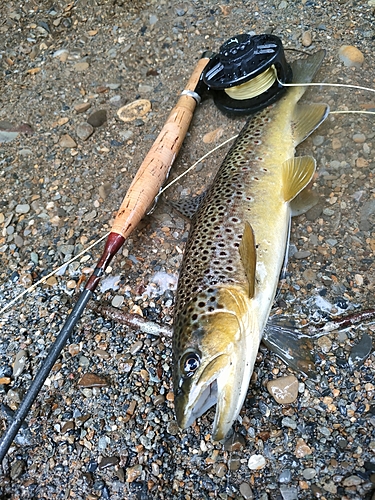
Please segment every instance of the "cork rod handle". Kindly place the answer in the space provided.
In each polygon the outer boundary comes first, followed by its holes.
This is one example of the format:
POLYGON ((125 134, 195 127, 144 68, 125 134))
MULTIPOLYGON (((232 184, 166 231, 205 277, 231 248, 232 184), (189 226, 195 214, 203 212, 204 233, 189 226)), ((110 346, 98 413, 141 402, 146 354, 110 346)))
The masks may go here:
MULTIPOLYGON (((111 231, 120 235, 126 239, 138 224, 153 202, 165 180, 174 161, 180 149, 190 124, 197 103, 194 97, 188 93, 182 93, 176 105, 171 112, 166 122, 140 167, 127 192, 115 219, 111 231)), ((194 93, 203 70, 210 58, 203 57, 197 64, 185 90, 194 93)))

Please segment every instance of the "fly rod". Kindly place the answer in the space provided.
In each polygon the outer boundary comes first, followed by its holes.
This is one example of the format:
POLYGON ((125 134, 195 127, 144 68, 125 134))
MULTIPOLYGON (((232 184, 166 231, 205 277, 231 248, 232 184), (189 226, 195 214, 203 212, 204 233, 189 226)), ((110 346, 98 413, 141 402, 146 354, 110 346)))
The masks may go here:
POLYGON ((4 433, 0 442, 0 463, 2 462, 32 405, 70 336, 76 324, 97 287, 100 280, 111 261, 151 206, 158 194, 180 149, 192 119, 195 108, 200 101, 203 93, 206 88, 201 79, 202 73, 210 59, 211 53, 205 52, 197 64, 186 86, 158 136, 137 172, 127 192, 118 212, 105 244, 104 250, 94 270, 56 339, 42 363, 23 400, 19 406, 10 425, 4 433))

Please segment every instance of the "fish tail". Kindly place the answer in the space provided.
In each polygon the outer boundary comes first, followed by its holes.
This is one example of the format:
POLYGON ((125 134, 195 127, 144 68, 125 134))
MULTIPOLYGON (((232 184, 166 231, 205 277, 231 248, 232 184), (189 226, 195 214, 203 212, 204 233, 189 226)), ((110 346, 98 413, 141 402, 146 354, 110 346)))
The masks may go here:
POLYGON ((293 73, 293 83, 310 83, 319 69, 325 56, 326 52, 323 48, 305 58, 298 59, 291 64, 293 73))

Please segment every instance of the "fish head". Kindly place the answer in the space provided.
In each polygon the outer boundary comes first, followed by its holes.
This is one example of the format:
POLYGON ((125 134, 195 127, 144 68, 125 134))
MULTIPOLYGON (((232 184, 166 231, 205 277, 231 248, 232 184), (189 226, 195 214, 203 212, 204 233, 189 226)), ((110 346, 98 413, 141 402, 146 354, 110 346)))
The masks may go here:
POLYGON ((246 293, 239 287, 218 286, 199 293, 176 314, 173 341, 174 365, 174 399, 177 422, 181 428, 186 428, 216 403, 216 410, 212 436, 215 441, 223 440, 229 432, 243 405, 259 345, 259 340, 254 347, 253 362, 247 351, 249 336, 248 311, 250 302, 246 293))

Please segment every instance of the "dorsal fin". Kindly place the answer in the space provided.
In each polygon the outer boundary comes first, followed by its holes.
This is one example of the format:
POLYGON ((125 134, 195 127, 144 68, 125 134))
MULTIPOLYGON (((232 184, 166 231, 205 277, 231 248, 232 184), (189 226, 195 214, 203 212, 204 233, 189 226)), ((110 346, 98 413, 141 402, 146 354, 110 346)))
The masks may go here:
POLYGON ((199 195, 192 197, 186 197, 177 202, 173 202, 169 201, 170 205, 181 214, 181 215, 190 220, 192 219, 206 195, 207 190, 199 195))
POLYGON ((287 202, 291 202, 308 184, 311 180, 314 174, 316 164, 315 159, 309 156, 305 156, 301 157, 294 157, 287 160, 282 164, 282 179, 284 200, 287 202))
POLYGON ((240 257, 244 267, 249 286, 249 296, 250 298, 254 297, 255 289, 255 282, 256 260, 256 250, 254 233, 252 228, 250 224, 246 221, 242 237, 239 248, 240 257))
POLYGON ((297 104, 293 112, 292 125, 294 142, 296 146, 306 139, 327 117, 329 113, 329 106, 325 104, 297 104))

